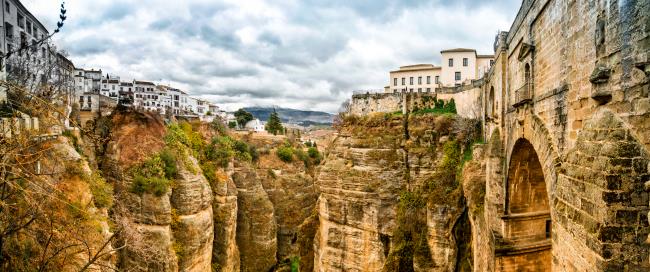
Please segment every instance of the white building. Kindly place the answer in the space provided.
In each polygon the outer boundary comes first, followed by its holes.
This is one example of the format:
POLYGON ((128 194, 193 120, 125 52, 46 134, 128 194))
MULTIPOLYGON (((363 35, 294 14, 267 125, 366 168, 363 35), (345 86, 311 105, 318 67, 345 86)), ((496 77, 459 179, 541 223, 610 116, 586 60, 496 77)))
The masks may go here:
POLYGON ((156 86, 154 83, 146 81, 140 81, 134 80, 133 84, 134 88, 134 100, 133 105, 136 107, 141 108, 152 111, 157 111, 163 107, 162 102, 163 99, 159 97, 158 92, 156 92, 156 86))
POLYGON ((474 49, 456 48, 441 51, 442 65, 438 66, 431 64, 420 64, 404 66, 397 70, 390 71, 389 76, 389 85, 385 87, 385 92, 399 92, 403 91, 412 92, 431 92, 440 87, 453 87, 471 83, 471 81, 481 78, 492 66, 494 58, 492 55, 478 55, 474 49))
POLYGON ((265 131, 265 127, 266 123, 267 122, 261 121, 258 119, 254 119, 245 124, 245 128, 248 130, 254 131, 257 132, 263 132, 265 131))
POLYGON ((120 88, 120 78, 118 77, 112 76, 108 76, 108 75, 102 79, 101 84, 100 94, 112 98, 110 99, 118 100, 120 88))
POLYGON ((165 89, 169 98, 169 104, 172 110, 172 113, 177 115, 181 114, 185 114, 188 108, 188 95, 184 92, 178 89, 162 85, 157 86, 164 89, 165 89))
POLYGON ((92 69, 90 70, 86 70, 82 68, 75 68, 74 75, 74 84, 75 92, 78 96, 82 94, 91 92, 95 93, 99 93, 101 88, 102 72, 101 70, 96 70, 92 69))

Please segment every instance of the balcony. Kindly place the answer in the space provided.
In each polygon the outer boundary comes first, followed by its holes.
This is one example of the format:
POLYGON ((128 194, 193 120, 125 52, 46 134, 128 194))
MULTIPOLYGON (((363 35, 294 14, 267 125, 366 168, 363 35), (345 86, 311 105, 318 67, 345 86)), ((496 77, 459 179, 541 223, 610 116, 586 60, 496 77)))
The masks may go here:
POLYGON ((513 106, 514 107, 516 108, 522 105, 527 104, 532 101, 532 97, 531 93, 532 89, 532 83, 527 83, 515 91, 515 98, 513 106))

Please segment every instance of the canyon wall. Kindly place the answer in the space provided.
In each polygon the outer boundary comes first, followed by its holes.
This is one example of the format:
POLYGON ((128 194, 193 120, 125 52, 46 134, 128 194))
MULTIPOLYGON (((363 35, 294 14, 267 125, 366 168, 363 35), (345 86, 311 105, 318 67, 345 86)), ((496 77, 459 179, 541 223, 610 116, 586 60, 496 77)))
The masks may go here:
MULTIPOLYGON (((454 271, 458 260, 458 246, 453 231, 463 212, 462 194, 454 179, 449 183, 442 182, 443 178, 437 175, 441 161, 451 158, 457 163, 459 151, 452 128, 455 122, 454 117, 433 115, 404 117, 379 114, 374 114, 355 120, 347 121, 333 144, 318 176, 318 182, 321 192, 318 204, 319 226, 314 242, 315 258, 313 271, 454 271), (435 190, 445 191, 448 195, 439 195, 435 190)), ((454 172, 458 164, 450 165, 454 172)))

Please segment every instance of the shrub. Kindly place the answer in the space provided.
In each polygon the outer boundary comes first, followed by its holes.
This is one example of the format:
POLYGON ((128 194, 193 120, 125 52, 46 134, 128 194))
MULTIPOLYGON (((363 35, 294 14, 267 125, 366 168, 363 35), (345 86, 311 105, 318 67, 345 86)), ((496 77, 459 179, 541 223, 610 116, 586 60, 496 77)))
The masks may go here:
POLYGON ((217 184, 218 180, 216 173, 216 167, 211 163, 201 163, 201 168, 203 172, 203 174, 207 181, 212 184, 217 184))
POLYGON ((294 153, 298 159, 304 163, 305 167, 309 167, 310 166, 310 162, 309 155, 301 149, 297 149, 293 151, 295 152, 294 153))
POLYGON ((190 146, 190 141, 189 139, 181 127, 177 124, 169 124, 167 133, 165 136, 165 141, 167 145, 173 147, 177 147, 179 143, 187 146, 190 146))
POLYGON ((98 172, 94 172, 88 179, 89 186, 93 196, 93 202, 97 208, 108 208, 112 205, 113 197, 113 186, 105 181, 98 172))
POLYGON ((165 154, 165 160, 162 159, 160 154, 142 163, 142 165, 134 169, 134 177, 131 189, 131 192, 141 195, 144 193, 151 193, 157 196, 161 196, 165 194, 171 184, 169 178, 173 178, 172 173, 175 177, 176 169, 176 161, 171 159, 170 154, 165 154), (164 161, 166 160, 170 163, 168 164, 164 161))
POLYGON ((236 128, 237 124, 235 121, 231 121, 228 123, 228 127, 231 129, 232 129, 236 128))
POLYGON ((245 142, 239 141, 235 141, 233 147, 236 152, 241 153, 247 153, 248 151, 248 146, 245 142))
POLYGON ((279 158, 284 162, 292 162, 293 160, 293 152, 294 154, 293 148, 285 146, 277 149, 276 153, 279 158))
POLYGON ((171 182, 165 178, 157 177, 152 177, 146 178, 142 176, 138 175, 139 176, 135 176, 132 186, 131 191, 136 194, 141 195, 145 193, 151 193, 157 196, 161 196, 165 194, 170 186, 171 182))
POLYGON ((308 141, 309 142, 305 142, 305 146, 309 148, 312 147, 312 143, 308 141))
POLYGON ((315 159, 320 158, 320 154, 317 148, 315 147, 310 147, 308 150, 308 154, 310 158, 315 159))
POLYGON ((214 130, 216 131, 221 135, 225 135, 226 133, 226 128, 224 124, 222 119, 218 117, 217 117, 210 123, 210 127, 214 130))
POLYGON ((166 178, 171 179, 176 178, 178 174, 176 155, 169 150, 165 148, 159 155, 159 156, 162 161, 164 165, 164 169, 165 175, 166 178))
POLYGON ((256 147, 257 146, 251 145, 250 144, 248 152, 251 156, 251 159, 253 162, 257 162, 259 159, 259 153, 256 147))
POLYGON ((295 256, 291 258, 291 272, 299 272, 300 270, 300 258, 296 256, 295 256))

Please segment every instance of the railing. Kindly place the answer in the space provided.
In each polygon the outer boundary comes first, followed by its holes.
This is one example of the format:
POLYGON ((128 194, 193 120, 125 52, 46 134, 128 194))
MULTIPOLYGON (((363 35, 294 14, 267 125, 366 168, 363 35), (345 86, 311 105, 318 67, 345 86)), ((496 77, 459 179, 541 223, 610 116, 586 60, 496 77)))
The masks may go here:
POLYGON ((10 138, 14 135, 18 135, 22 132, 31 131, 39 131, 39 119, 34 117, 24 116, 25 117, 4 118, 0 118, 0 137, 10 138))
POLYGON ((513 106, 513 107, 517 107, 525 104, 531 101, 532 99, 531 95, 532 87, 532 83, 527 83, 515 91, 515 100, 513 106))

